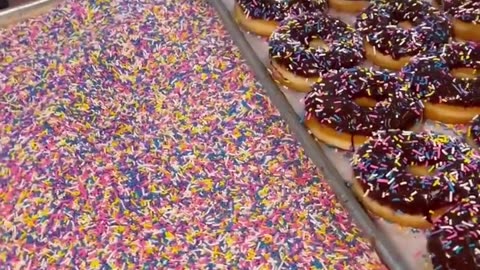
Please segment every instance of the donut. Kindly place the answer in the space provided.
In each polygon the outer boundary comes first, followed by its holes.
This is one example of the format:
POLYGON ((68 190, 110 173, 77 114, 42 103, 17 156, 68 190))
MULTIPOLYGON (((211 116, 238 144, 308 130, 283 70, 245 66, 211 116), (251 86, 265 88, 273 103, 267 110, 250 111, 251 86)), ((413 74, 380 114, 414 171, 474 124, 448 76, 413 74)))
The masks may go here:
POLYGON ((291 0, 287 1, 257 0, 236 0, 236 3, 234 7, 234 18, 241 27, 248 31, 258 35, 268 37, 277 27, 279 22, 285 19, 289 15, 297 15, 309 12, 325 12, 327 9, 327 0, 291 0))
POLYGON ((476 115, 472 120, 467 132, 467 140, 473 145, 478 148, 479 146, 480 148, 480 115, 476 115))
POLYGON ((304 92, 311 90, 311 85, 318 80, 327 72, 356 66, 364 60, 364 51, 361 37, 354 29, 340 20, 323 14, 318 14, 309 13, 289 18, 283 21, 277 29, 272 34, 269 40, 269 55, 271 62, 271 69, 272 76, 277 82, 294 90, 304 92))
POLYGON ((0 9, 5 9, 9 7, 9 1, 7 0, 0 0, 0 9))
POLYGON ((443 0, 443 4, 441 0, 434 0, 434 3, 448 15, 451 19, 453 25, 453 29, 454 35, 457 39, 464 40, 475 41, 480 42, 480 1, 476 0, 443 0))
POLYGON ((435 222, 433 230, 427 236, 427 249, 430 254, 431 260, 431 269, 438 270, 459 269, 457 270, 470 269, 480 269, 480 201, 477 191, 462 199, 461 203, 442 216, 435 222))
POLYGON ((426 118, 439 121, 446 123, 465 124, 469 122, 475 115, 480 114, 480 81, 478 78, 480 67, 480 44, 472 42, 464 42, 462 43, 452 43, 413 58, 411 62, 404 67, 401 75, 410 86, 412 93, 417 97, 425 100, 425 114, 426 118))
POLYGON ((353 150, 363 144, 371 134, 379 130, 396 129, 413 129, 422 120, 423 106, 420 101, 412 98, 408 93, 408 88, 401 87, 402 83, 398 77, 388 72, 356 67, 344 70, 326 77, 320 82, 313 85, 313 89, 305 98, 305 113, 304 122, 312 134, 319 140, 329 145, 345 150, 353 150))
POLYGON ((357 13, 361 11, 369 5, 369 1, 367 0, 330 0, 328 1, 329 7, 330 7, 338 11, 352 13, 357 13))
POLYGON ((361 146, 352 158, 353 169, 355 178, 352 187, 353 191, 365 207, 374 214, 388 221, 404 226, 419 228, 431 228, 434 220, 443 214, 457 203, 479 182, 478 162, 473 162, 474 150, 467 144, 456 138, 427 132, 418 133, 410 131, 394 130, 396 131, 380 131, 374 134, 365 144, 361 146))
POLYGON ((451 35, 451 25, 447 17, 439 14, 437 10, 427 3, 420 0, 398 0, 392 1, 373 3, 361 13, 357 16, 356 27, 365 38, 365 44, 366 56, 372 63, 381 67, 393 70, 399 70, 409 61, 411 57, 425 50, 448 42, 451 35))

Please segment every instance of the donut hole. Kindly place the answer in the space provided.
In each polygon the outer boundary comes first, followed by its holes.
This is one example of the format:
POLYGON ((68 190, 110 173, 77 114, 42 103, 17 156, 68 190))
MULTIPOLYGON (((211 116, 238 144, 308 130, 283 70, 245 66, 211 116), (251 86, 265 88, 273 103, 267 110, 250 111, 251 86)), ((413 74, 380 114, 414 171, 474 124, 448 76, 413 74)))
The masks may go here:
POLYGON ((432 176, 436 174, 435 166, 424 164, 415 164, 407 167, 407 171, 413 175, 422 177, 425 176, 432 176))
POLYGON ((359 98, 355 98, 354 101, 356 104, 364 108, 370 108, 375 106, 377 102, 373 99, 369 97, 357 97, 359 98))
POLYGON ((414 26, 412 22, 408 21, 399 21, 397 25, 401 28, 407 30, 412 29, 414 26))
POLYGON ((309 47, 317 49, 318 48, 322 49, 326 51, 328 51, 330 49, 328 44, 323 40, 319 38, 313 38, 309 43, 309 47))
POLYGON ((450 74, 454 77, 459 78, 475 79, 480 75, 480 71, 477 69, 461 67, 457 67, 450 70, 450 74))

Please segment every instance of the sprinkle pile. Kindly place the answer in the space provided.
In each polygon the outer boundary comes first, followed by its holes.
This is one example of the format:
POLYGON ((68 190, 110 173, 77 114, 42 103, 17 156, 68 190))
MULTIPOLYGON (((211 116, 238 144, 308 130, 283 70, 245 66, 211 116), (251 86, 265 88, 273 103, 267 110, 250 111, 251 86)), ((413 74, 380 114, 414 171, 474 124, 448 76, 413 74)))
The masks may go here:
POLYGON ((319 178, 316 170, 287 131, 278 113, 259 89, 212 9, 203 1, 184 0, 128 1, 85 1, 67 0, 58 8, 43 17, 22 23, 0 33, 0 177, 0 265, 6 268, 15 267, 37 269, 77 267, 84 269, 216 269, 234 266, 240 269, 333 269, 382 269, 378 260, 335 199, 327 184, 319 178))

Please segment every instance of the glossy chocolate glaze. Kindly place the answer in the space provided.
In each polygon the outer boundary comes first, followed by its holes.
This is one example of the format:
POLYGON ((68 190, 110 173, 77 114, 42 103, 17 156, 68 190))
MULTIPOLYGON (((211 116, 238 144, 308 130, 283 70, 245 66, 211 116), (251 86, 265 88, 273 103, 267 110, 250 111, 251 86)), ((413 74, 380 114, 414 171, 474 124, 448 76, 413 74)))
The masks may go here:
POLYGON ((420 0, 396 0, 392 1, 373 3, 357 17, 356 27, 365 38, 367 42, 380 52, 386 55, 390 55, 394 59, 398 59, 404 56, 413 56, 425 50, 448 42, 452 32, 450 23, 447 17, 439 12, 429 4, 420 0), (406 30, 397 25, 402 21, 407 21, 413 24, 413 28, 406 30))
POLYGON ((286 68, 294 74, 305 77, 317 77, 329 71, 344 68, 354 67, 364 60, 364 52, 362 39, 356 31, 345 23, 335 18, 322 14, 313 14, 311 13, 293 17, 282 22, 278 29, 271 36, 269 42, 269 52, 270 58, 286 68), (309 46, 310 42, 315 38, 320 39, 328 45, 329 49, 319 48, 314 48, 309 46))
POLYGON ((355 178, 359 181, 368 197, 397 211, 410 214, 420 214, 429 217, 431 210, 447 207, 451 207, 449 211, 434 221, 434 227, 427 237, 427 246, 434 270, 453 270, 480 269, 480 199, 478 195, 480 180, 480 159, 473 149, 460 139, 433 133, 417 133, 399 130, 378 132, 365 144, 355 154, 352 161, 355 178), (408 166, 419 165, 434 167, 434 174, 427 176, 415 176, 408 172, 408 166))
POLYGON ((254 19, 258 19, 272 21, 280 21, 291 15, 296 15, 308 12, 323 12, 327 10, 328 5, 326 0, 236 0, 236 2, 242 9, 245 13, 247 17, 254 19))
POLYGON ((407 91, 401 88, 402 84, 398 77, 391 73, 377 71, 361 68, 352 68, 343 70, 335 74, 324 77, 322 81, 313 85, 313 90, 305 97, 306 120, 315 117, 317 121, 338 131, 358 135, 370 136, 374 131, 390 129, 407 129, 412 127, 423 118, 423 105, 418 101, 410 97, 407 91), (377 100, 376 106, 368 108, 358 105, 353 99, 367 97, 377 100))
POLYGON ((471 23, 480 24, 480 1, 476 0, 434 0, 438 5, 438 6, 442 7, 443 11, 450 16, 454 18, 467 23, 471 23))
POLYGON ((430 211, 452 205, 472 190, 461 181, 474 178, 479 180, 478 164, 470 162, 470 158, 473 154, 473 149, 467 144, 449 136, 430 133, 416 133, 409 131, 398 131, 393 131, 376 133, 371 139, 358 150, 353 159, 354 174, 368 196, 381 204, 403 213, 423 215, 429 217, 430 211), (408 171, 408 167, 413 165, 421 165, 434 168, 435 174, 426 176, 416 176, 408 171))
POLYGON ((428 236, 427 248, 431 256, 433 267, 436 270, 476 270, 480 269, 480 218, 480 201, 478 192, 462 199, 461 203, 444 215, 435 223, 434 228, 428 236))
POLYGON ((473 42, 467 42, 463 43, 454 43, 448 44, 440 48, 418 56, 412 59, 410 63, 402 70, 402 76, 406 82, 410 84, 412 93, 419 98, 424 99, 432 103, 443 103, 453 105, 469 107, 470 106, 480 106, 480 80, 478 78, 456 78, 451 74, 451 70, 455 68, 465 68, 480 69, 480 44, 473 42))

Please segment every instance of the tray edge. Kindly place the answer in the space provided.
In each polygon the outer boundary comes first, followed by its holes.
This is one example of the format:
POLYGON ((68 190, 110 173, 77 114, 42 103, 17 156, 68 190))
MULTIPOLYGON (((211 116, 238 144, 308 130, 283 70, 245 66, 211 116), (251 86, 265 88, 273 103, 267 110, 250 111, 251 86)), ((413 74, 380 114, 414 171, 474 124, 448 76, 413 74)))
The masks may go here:
POLYGON ((39 16, 50 11, 61 2, 64 0, 36 0, 33 2, 27 3, 0 11, 0 28, 4 28, 8 27, 13 24, 15 24, 33 17, 39 16))
POLYGON ((365 210, 360 204, 345 183, 340 174, 329 160, 322 148, 311 136, 303 125, 299 120, 297 115, 288 101, 276 84, 271 78, 266 68, 255 53, 239 28, 233 19, 230 12, 220 0, 208 0, 216 10, 224 25, 246 61, 258 80, 265 90, 270 99, 279 111, 282 117, 290 128, 292 132, 303 147, 307 155, 312 161, 323 173, 326 180, 340 202, 347 210, 364 234, 369 240, 383 262, 390 270, 408 270, 408 264, 403 260, 391 241, 387 237, 384 233, 379 230, 365 210))

